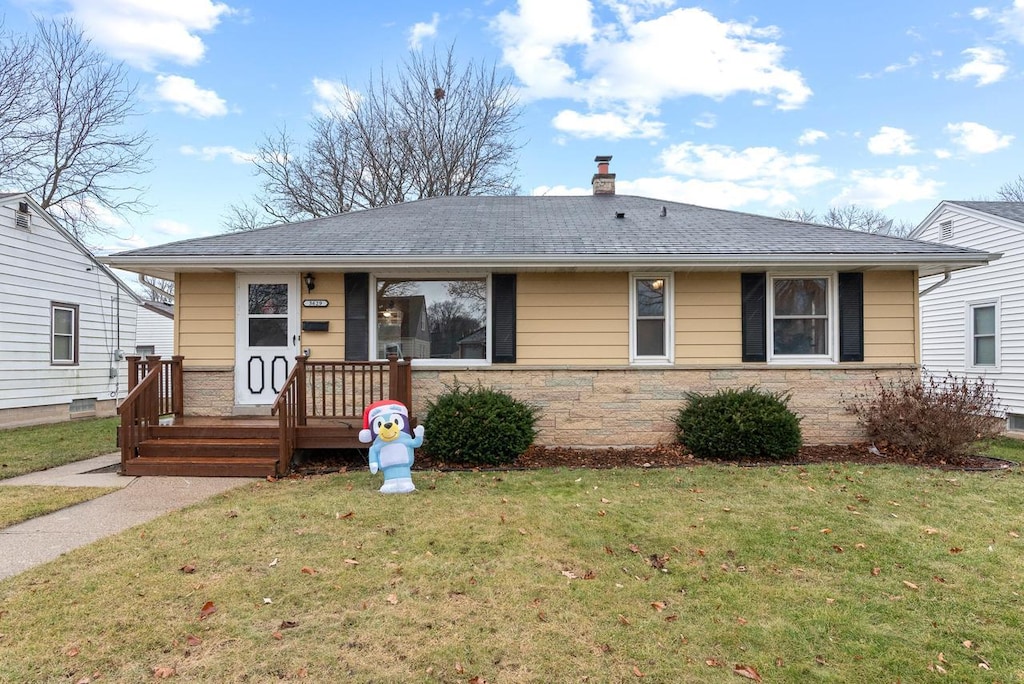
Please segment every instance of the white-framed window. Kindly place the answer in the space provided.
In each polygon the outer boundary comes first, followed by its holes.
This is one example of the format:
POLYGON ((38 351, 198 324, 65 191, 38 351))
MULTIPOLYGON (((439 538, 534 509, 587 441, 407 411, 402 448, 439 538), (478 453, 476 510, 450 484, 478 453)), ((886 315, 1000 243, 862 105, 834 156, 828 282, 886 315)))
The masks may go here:
POLYGON ((767 297, 768 313, 770 324, 768 345, 769 359, 781 362, 833 362, 836 357, 838 295, 835 274, 770 274, 767 297))
POLYGON ((998 300, 967 303, 966 322, 967 337, 966 344, 966 360, 968 368, 987 370, 998 369, 1000 360, 999 347, 999 304, 998 300))
POLYGON ((78 305, 58 303, 51 303, 51 365, 77 365, 79 356, 79 341, 78 336, 79 322, 78 318, 79 310, 78 305))
POLYGON ((673 296, 674 286, 672 273, 640 273, 630 275, 630 359, 632 363, 671 363, 673 356, 673 296))
POLYGON ((408 276, 392 277, 378 275, 372 278, 370 342, 371 358, 384 361, 391 352, 403 357, 410 357, 419 365, 426 363, 440 365, 483 365, 490 362, 490 297, 489 276, 481 275, 456 278, 412 278, 408 276))

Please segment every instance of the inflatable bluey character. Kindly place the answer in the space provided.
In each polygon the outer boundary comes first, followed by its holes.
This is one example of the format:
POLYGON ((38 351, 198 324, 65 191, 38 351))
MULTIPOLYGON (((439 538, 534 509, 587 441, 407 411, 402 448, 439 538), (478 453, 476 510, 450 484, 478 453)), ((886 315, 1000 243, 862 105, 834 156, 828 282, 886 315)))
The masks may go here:
POLYGON ((411 470, 414 460, 414 449, 422 446, 424 430, 423 426, 417 426, 414 431, 410 426, 409 412, 406 406, 399 402, 391 400, 382 400, 373 403, 365 408, 363 418, 363 428, 359 435, 359 440, 364 443, 372 443, 369 452, 369 466, 371 473, 376 474, 379 469, 383 471, 384 482, 379 491, 383 493, 407 493, 416 490, 411 478, 411 470))

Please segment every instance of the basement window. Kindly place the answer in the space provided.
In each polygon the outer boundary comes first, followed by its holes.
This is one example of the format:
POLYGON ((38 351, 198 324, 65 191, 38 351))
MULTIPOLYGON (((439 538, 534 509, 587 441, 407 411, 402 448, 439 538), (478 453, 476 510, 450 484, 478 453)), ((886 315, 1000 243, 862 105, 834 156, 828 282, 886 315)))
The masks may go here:
POLYGON ((90 413, 95 412, 95 405, 96 401, 95 398, 83 398, 71 400, 70 408, 70 414, 73 415, 84 413, 90 413))

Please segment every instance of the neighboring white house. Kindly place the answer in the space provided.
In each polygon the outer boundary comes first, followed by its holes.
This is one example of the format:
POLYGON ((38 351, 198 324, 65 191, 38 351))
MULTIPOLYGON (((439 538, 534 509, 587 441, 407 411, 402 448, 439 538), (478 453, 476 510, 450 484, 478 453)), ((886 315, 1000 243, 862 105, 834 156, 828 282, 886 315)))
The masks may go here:
POLYGON ((150 301, 141 301, 138 306, 136 334, 136 340, 133 354, 141 356, 159 355, 163 358, 170 358, 173 354, 174 317, 172 304, 150 301))
POLYGON ((911 234, 913 238, 1002 254, 1001 258, 983 266, 950 274, 947 281, 941 276, 922 279, 920 303, 923 369, 932 375, 950 372, 960 376, 982 377, 993 383, 998 400, 1007 417, 1008 429, 1016 431, 1024 430, 1024 202, 942 201, 911 234))
POLYGON ((127 367, 124 356, 136 350, 136 323, 142 299, 112 272, 94 258, 87 248, 25 193, 0 193, 0 427, 55 422, 71 418, 114 415, 118 401, 126 395, 127 367))

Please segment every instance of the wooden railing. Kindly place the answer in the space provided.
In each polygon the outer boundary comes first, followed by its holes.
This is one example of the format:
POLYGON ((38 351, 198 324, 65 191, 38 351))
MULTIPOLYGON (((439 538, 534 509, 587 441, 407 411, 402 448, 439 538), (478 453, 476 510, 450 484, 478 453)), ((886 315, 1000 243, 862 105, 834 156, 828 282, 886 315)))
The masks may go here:
POLYGON ((161 360, 161 356, 128 356, 128 385, 129 393, 153 370, 159 370, 158 389, 159 415, 173 415, 180 418, 184 414, 183 381, 183 356, 174 356, 169 360, 161 360))
POLYGON ((299 361, 305 368, 305 397, 307 402, 304 412, 307 417, 361 417, 365 407, 375 401, 389 399, 400 401, 411 409, 411 359, 400 360, 392 353, 386 361, 299 361))
POLYGON ((120 420, 121 469, 123 473, 128 460, 138 457, 138 445, 150 437, 150 427, 159 423, 161 402, 160 393, 161 366, 158 364, 151 367, 150 371, 141 380, 136 382, 118 409, 120 420))
POLYGON ((272 407, 272 413, 279 416, 279 454, 277 468, 277 474, 283 474, 289 469, 297 440, 297 428, 300 422, 305 423, 304 409, 305 387, 304 378, 305 372, 302 361, 306 357, 300 356, 297 361, 272 407))

